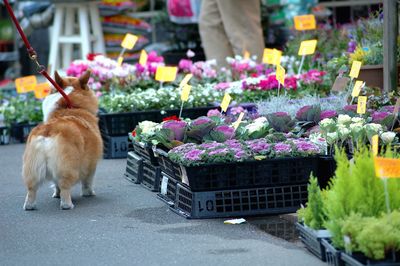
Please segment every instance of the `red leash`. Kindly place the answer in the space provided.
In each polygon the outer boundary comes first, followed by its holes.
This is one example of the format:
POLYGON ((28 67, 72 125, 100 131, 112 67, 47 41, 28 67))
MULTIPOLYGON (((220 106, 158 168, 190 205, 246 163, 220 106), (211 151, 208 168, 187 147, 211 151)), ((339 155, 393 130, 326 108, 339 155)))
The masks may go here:
POLYGON ((19 23, 8 1, 9 0, 4 0, 4 3, 10 16, 18 31, 27 49, 30 59, 36 63, 38 73, 42 74, 57 90, 64 98, 66 100, 67 106, 68 108, 72 108, 72 105, 70 100, 61 87, 51 78, 47 72, 45 67, 39 63, 37 54, 30 44, 19 23))

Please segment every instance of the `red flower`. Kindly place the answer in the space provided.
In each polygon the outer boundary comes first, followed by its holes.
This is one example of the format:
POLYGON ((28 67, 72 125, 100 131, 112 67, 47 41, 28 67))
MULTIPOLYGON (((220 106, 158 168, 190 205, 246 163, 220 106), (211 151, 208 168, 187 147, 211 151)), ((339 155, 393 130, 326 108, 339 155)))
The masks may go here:
POLYGON ((97 55, 101 55, 101 53, 90 53, 88 54, 87 55, 87 60, 91 61, 95 60, 94 59, 97 55))
POLYGON ((133 130, 131 134, 132 134, 133 137, 136 137, 136 130, 133 130))
POLYGON ((181 121, 181 119, 175 115, 174 115, 167 117, 163 118, 163 121, 171 121, 169 120, 181 121))

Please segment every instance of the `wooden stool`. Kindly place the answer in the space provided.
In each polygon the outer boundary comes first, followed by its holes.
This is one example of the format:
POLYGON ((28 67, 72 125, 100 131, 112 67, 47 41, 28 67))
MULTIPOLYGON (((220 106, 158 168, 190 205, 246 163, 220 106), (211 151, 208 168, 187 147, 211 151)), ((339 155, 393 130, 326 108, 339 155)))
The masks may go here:
POLYGON ((51 74, 54 73, 54 70, 63 69, 67 68, 73 60, 73 51, 74 45, 80 46, 80 58, 85 59, 88 53, 105 53, 105 48, 103 35, 99 13, 96 1, 81 1, 71 0, 69 1, 54 1, 55 11, 53 27, 51 34, 50 51, 48 66, 51 74))

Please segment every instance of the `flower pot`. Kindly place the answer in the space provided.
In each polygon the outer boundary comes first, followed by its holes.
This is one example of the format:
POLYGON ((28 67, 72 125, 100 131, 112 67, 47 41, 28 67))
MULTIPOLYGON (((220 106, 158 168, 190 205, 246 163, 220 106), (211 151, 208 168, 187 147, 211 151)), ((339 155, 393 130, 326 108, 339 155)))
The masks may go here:
MULTIPOLYGON (((383 65, 364 65, 366 66, 362 66, 359 75, 358 80, 360 80, 365 81, 367 86, 372 87, 378 87, 382 89, 383 89, 384 84, 383 77, 383 65)), ((398 82, 400 85, 400 65, 398 65, 398 82)))
POLYGON ((382 260, 375 260, 369 259, 364 255, 360 253, 355 253, 351 255, 343 252, 341 255, 341 259, 344 263, 345 266, 362 266, 366 265, 375 266, 400 266, 400 254, 398 253, 389 255, 388 257, 382 260))

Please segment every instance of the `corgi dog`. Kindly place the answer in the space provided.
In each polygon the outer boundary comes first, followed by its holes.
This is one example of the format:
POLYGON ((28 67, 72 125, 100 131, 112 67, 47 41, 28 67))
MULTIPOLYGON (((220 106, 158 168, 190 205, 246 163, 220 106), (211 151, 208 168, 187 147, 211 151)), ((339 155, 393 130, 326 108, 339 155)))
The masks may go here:
POLYGON ((28 210, 36 210, 36 194, 39 186, 46 180, 54 183, 55 187, 53 198, 60 198, 60 208, 65 210, 74 208, 71 198, 71 187, 80 181, 82 185, 82 196, 95 196, 92 185, 97 163, 102 156, 103 146, 99 128, 97 115, 98 109, 98 101, 94 93, 87 85, 90 75, 90 70, 78 78, 72 77, 61 78, 55 71, 55 81, 69 97, 73 108, 68 108, 65 99, 58 93, 50 94, 43 102, 44 122, 33 129, 28 138, 23 158, 23 180, 27 188, 27 193, 23 209, 28 210))

